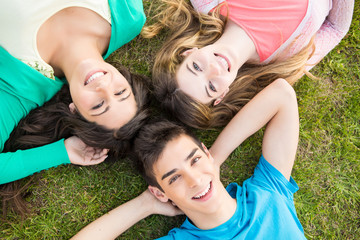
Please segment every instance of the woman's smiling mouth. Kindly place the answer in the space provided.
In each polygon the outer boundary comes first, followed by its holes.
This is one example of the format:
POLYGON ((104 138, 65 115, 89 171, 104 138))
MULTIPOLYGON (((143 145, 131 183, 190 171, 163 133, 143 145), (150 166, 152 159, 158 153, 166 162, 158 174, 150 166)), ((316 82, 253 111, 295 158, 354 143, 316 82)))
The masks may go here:
POLYGON ((229 60, 224 56, 220 54, 214 54, 216 57, 218 61, 223 67, 225 69, 229 72, 231 67, 229 60))
POLYGON ((91 82, 97 78, 105 75, 105 72, 101 71, 95 71, 97 72, 93 72, 89 74, 88 75, 86 78, 85 82, 84 83, 85 86, 89 84, 91 82))

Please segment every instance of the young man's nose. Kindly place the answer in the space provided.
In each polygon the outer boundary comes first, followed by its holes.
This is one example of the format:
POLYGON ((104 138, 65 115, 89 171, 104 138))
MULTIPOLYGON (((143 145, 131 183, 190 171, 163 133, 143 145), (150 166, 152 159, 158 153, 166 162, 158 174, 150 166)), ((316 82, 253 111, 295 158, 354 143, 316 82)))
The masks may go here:
POLYGON ((195 174, 190 174, 192 175, 188 175, 186 178, 186 181, 189 187, 192 188, 198 186, 201 182, 201 177, 199 175, 195 174))

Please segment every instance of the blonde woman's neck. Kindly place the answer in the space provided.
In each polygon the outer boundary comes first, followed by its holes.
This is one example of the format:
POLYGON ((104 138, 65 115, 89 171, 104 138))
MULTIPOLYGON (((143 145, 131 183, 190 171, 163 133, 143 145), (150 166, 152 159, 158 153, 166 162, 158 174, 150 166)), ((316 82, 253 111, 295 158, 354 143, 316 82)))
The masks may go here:
POLYGON ((259 56, 256 50, 255 45, 251 39, 243 29, 235 23, 229 19, 227 23, 223 34, 214 44, 218 45, 222 45, 228 51, 230 55, 233 59, 234 63, 233 67, 240 68, 244 63, 248 62, 252 62, 254 63, 259 62, 259 56))

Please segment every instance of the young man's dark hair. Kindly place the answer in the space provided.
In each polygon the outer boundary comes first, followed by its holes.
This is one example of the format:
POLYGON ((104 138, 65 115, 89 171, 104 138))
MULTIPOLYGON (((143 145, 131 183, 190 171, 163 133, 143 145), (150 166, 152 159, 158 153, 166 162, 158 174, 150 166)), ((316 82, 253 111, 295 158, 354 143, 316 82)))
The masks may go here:
POLYGON ((162 190, 161 186, 160 186, 155 178, 153 170, 153 165, 159 158, 165 148, 167 143, 181 135, 186 135, 190 136, 199 147, 202 148, 201 143, 198 139, 188 128, 183 125, 168 120, 164 118, 158 118, 143 127, 140 131, 134 142, 133 151, 131 156, 137 167, 147 183, 152 186, 155 186, 162 190))

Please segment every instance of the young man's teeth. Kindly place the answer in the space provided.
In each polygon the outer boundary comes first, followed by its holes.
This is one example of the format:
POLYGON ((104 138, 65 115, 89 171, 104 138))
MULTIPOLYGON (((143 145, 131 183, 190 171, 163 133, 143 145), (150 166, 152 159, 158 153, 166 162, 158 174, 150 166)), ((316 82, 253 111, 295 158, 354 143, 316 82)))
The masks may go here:
POLYGON ((89 78, 86 82, 86 84, 88 84, 95 79, 99 77, 104 75, 104 73, 102 72, 97 72, 95 73, 89 77, 89 78))
POLYGON ((193 198, 198 199, 199 199, 208 193, 210 189, 211 185, 209 184, 207 188, 201 193, 193 198))

